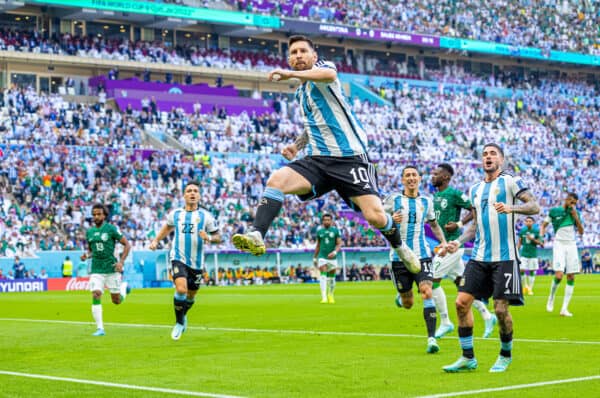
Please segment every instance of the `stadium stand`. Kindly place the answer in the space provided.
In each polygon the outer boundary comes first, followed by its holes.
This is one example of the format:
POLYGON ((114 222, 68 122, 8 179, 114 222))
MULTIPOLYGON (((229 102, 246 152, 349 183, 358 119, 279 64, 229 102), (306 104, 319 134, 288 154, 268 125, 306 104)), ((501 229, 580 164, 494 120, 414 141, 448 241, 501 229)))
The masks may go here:
POLYGON ((596 55, 600 54, 600 43, 598 39, 598 27, 600 23, 600 10, 596 2, 552 2, 529 0, 516 0, 485 2, 474 0, 459 2, 448 0, 437 1, 425 0, 416 2, 362 1, 341 1, 304 0, 285 3, 278 2, 250 0, 228 0, 231 5, 241 11, 279 15, 283 15, 290 18, 314 20, 363 28, 379 28, 399 31, 442 35, 517 45, 577 52, 596 55))

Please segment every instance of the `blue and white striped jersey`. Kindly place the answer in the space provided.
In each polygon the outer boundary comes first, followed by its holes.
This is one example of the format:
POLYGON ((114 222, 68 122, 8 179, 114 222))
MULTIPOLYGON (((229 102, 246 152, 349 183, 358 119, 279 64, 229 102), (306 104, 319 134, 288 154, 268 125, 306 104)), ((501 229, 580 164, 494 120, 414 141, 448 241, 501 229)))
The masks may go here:
MULTIPOLYGON (((431 196, 419 195, 415 198, 408 197, 401 193, 389 195, 384 201, 384 208, 390 215, 399 210, 402 215, 402 220, 399 226, 401 238, 417 255, 421 259, 432 257, 431 250, 426 240, 425 229, 425 223, 435 220, 435 215, 433 199, 431 196)), ((390 257, 391 261, 401 261, 393 248, 390 252, 390 257)))
POLYGON ((503 172, 494 180, 488 183, 484 181, 475 184, 470 188, 469 195, 477 216, 477 229, 471 259, 484 262, 508 261, 517 259, 516 238, 513 213, 505 214, 499 214, 494 207, 494 203, 501 202, 510 206, 516 203, 518 193, 528 189, 522 179, 503 172))
POLYGON ((204 243, 198 232, 203 230, 210 234, 217 232, 217 227, 216 222, 211 213, 201 208, 194 211, 187 211, 183 208, 177 208, 169 213, 167 217, 167 225, 174 227, 174 235, 169 256, 170 261, 176 260, 181 262, 194 269, 202 269, 204 261, 204 243))
MULTIPOLYGON (((303 130, 308 134, 307 155, 319 156, 350 157, 367 153, 367 136, 361 124, 353 112, 351 107, 345 98, 340 80, 336 79, 333 83, 323 83, 308 81, 304 82, 297 90, 295 96, 300 105, 300 110, 304 123, 303 130)), ((330 68, 336 70, 334 63, 323 61, 318 61, 313 68, 330 68)))

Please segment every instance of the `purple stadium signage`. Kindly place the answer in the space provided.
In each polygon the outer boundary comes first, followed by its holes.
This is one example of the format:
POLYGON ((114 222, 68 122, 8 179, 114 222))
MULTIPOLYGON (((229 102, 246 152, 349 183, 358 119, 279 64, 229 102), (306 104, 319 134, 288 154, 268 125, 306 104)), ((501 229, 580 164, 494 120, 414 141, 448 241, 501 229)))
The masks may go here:
POLYGON ((440 47, 440 39, 438 36, 415 34, 387 30, 358 28, 349 26, 284 19, 281 29, 295 33, 318 34, 326 34, 339 37, 345 37, 358 39, 382 41, 389 42, 434 47, 440 47))

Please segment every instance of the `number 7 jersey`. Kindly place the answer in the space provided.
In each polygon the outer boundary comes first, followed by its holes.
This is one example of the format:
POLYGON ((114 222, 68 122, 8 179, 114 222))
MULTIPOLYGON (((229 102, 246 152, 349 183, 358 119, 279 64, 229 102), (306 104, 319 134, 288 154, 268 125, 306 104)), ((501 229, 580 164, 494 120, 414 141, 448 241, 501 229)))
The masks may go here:
POLYGON ((167 225, 174 228, 174 235, 169 255, 170 261, 177 260, 194 269, 202 269, 204 258, 204 243, 202 239, 198 233, 203 230, 210 235, 218 231, 216 221, 211 213, 201 208, 194 211, 187 211, 181 207, 170 212, 167 217, 167 225))
POLYGON ((503 172, 494 180, 490 182, 481 181, 473 185, 470 189, 470 200, 476 212, 477 229, 471 259, 484 262, 509 261, 517 259, 515 226, 514 225, 514 213, 498 213, 494 207, 495 203, 504 203, 510 206, 516 203, 518 194, 528 189, 522 179, 503 172))

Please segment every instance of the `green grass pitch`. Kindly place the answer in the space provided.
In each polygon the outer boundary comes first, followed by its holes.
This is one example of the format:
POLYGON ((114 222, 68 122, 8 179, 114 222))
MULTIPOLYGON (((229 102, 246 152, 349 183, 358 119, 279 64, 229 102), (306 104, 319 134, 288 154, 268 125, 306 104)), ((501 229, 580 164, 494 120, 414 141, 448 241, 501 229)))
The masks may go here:
MULTIPOLYGON (((563 297, 564 283, 560 286, 553 313, 546 313, 545 306, 551 277, 536 278, 535 295, 526 297, 526 306, 511 309, 514 320, 514 360, 507 373, 499 374, 487 373, 499 352, 499 341, 496 330, 493 338, 482 340, 482 319, 475 313, 475 351, 480 367, 474 372, 462 374, 444 374, 441 367, 454 361, 460 354, 456 332, 440 340, 441 351, 433 355, 425 353, 426 341, 421 299, 417 296, 412 310, 399 309, 394 304, 395 292, 390 282, 337 283, 336 304, 321 304, 318 284, 201 288, 195 305, 188 315, 190 328, 179 341, 171 341, 170 333, 174 320, 171 289, 134 290, 122 306, 112 305, 107 291, 103 297, 106 337, 92 337, 91 294, 87 292, 4 293, 0 295, 0 397, 136 397, 185 396, 163 391, 135 390, 118 386, 89 384, 96 382, 176 390, 198 396, 273 397, 415 397, 514 386, 591 376, 588 380, 477 393, 469 396, 494 397, 582 397, 600 395, 600 275, 578 275, 570 309, 574 318, 563 318, 558 315, 563 297), (17 376, 6 372, 79 379, 82 383, 17 376)), ((444 282, 453 321, 457 318, 452 305, 457 291, 449 282, 444 282)))

